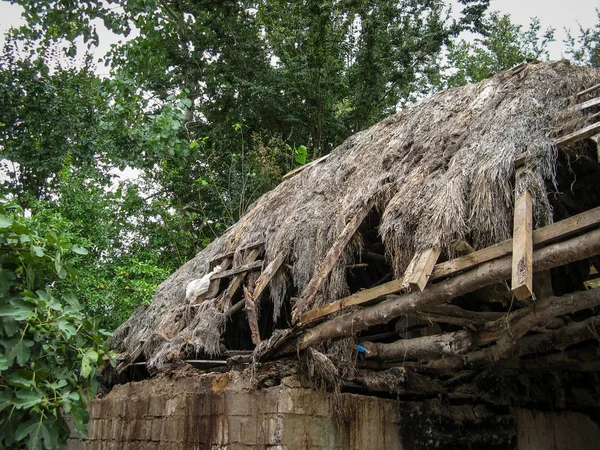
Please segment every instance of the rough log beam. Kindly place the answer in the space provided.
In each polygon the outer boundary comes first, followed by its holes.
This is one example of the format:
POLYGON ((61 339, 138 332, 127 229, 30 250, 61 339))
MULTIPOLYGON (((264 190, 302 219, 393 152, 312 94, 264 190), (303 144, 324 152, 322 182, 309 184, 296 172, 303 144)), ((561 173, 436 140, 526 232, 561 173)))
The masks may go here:
MULTIPOLYGON (((532 229, 532 196, 527 190, 519 194, 515 193, 516 198, 515 202, 514 213, 513 243, 512 258, 512 285, 511 289, 518 300, 523 300, 533 295, 533 282, 532 259, 533 246, 532 229)), ((518 185, 520 180, 523 176, 523 168, 518 168, 516 172, 516 185, 518 185)))
POLYGON ((433 270, 441 251, 441 248, 430 248, 416 254, 408 268, 404 277, 403 286, 409 287, 413 291, 423 291, 433 270))
POLYGON ((261 267, 263 263, 262 259, 251 263, 245 264, 236 268, 228 270, 223 271, 210 277, 211 281, 228 277, 253 270, 261 267))
POLYGON ((419 358, 438 358, 444 356, 453 356, 463 354, 473 348, 474 342, 469 332, 464 330, 454 332, 408 339, 402 339, 392 343, 384 343, 364 342, 360 344, 367 350, 366 354, 367 358, 374 358, 385 361, 394 361, 419 358))
POLYGON ((256 302, 273 277, 279 269, 283 263, 284 257, 281 251, 267 266, 261 274, 256 282, 254 289, 252 293, 252 300, 256 302))
POLYGON ((555 139, 554 144, 558 147, 562 147, 570 145, 575 143, 579 141, 593 136, 600 133, 600 121, 584 128, 571 133, 562 137, 555 139))
POLYGON ((421 358, 436 358, 444 356, 454 356, 461 355, 480 345, 486 345, 498 340, 497 344, 487 349, 476 352, 471 357, 471 364, 476 357, 486 362, 494 359, 500 359, 515 355, 508 355, 508 351, 511 347, 532 348, 535 342, 560 342, 555 339, 567 342, 581 330, 582 324, 565 331, 568 327, 563 328, 551 333, 536 336, 525 344, 518 340, 527 332, 537 326, 541 326, 550 322, 554 317, 594 307, 600 305, 600 288, 570 294, 559 297, 552 297, 540 300, 533 305, 516 311, 508 315, 500 313, 504 316, 488 324, 482 333, 472 333, 465 330, 409 339, 404 339, 391 343, 379 343, 365 342, 361 344, 369 351, 365 356, 388 361, 421 358))
MULTIPOLYGON (((377 299, 400 291, 403 287, 404 279, 396 279, 385 283, 356 293, 328 304, 320 308, 309 311, 302 315, 299 325, 304 325, 315 320, 356 305, 362 305, 377 299)), ((600 207, 599 207, 533 231, 533 243, 535 248, 556 240, 570 236, 578 232, 584 231, 600 224, 600 207)), ((450 276, 485 263, 502 257, 512 253, 512 239, 503 242, 452 260, 438 264, 434 268, 430 281, 450 276)))
MULTIPOLYGON (((375 200, 371 200, 360 209, 357 214, 350 219, 326 255, 323 261, 318 265, 312 278, 303 291, 300 296, 301 300, 300 304, 310 303, 321 287, 323 283, 339 259, 344 249, 372 208, 375 200)), ((293 313, 293 322, 297 322, 299 318, 293 313)))
MULTIPOLYGON (((328 340, 352 336, 375 325, 385 323, 401 315, 408 314, 442 303, 480 288, 509 278, 511 274, 511 257, 504 257, 435 285, 431 285, 426 291, 400 296, 392 296, 389 300, 331 319, 303 332, 298 338, 297 346, 303 349, 328 340)), ((535 251, 533 255, 533 265, 534 271, 546 270, 590 257, 600 253, 600 230, 595 230, 582 235, 535 251)))
MULTIPOLYGON (((545 227, 534 230, 532 235, 534 248, 541 246, 556 240, 570 236, 574 234, 591 228, 600 224, 600 206, 582 213, 568 218, 545 227)), ((436 280, 476 266, 483 263, 511 254, 513 246, 512 240, 507 240, 500 243, 451 260, 443 263, 437 264, 434 269, 430 281, 436 280)))
MULTIPOLYGON (((569 346, 591 339, 597 338, 600 331, 600 317, 594 316, 580 322, 572 323, 560 329, 548 334, 538 334, 524 337, 517 341, 508 357, 515 358, 536 353, 541 353, 553 350, 562 350, 569 346)), ((449 369, 453 370, 462 369, 466 367, 473 367, 495 361, 494 352, 494 346, 489 349, 479 350, 460 356, 445 358, 429 362, 426 366, 430 369, 449 369)))
POLYGON ((506 314, 501 312, 475 312, 466 310, 451 304, 441 304, 437 306, 429 308, 425 311, 415 311, 413 315, 418 318, 430 322, 441 322, 465 327, 475 331, 478 326, 482 326, 487 322, 493 321, 506 316, 506 314))
MULTIPOLYGON (((260 241, 255 243, 239 249, 240 252, 246 252, 253 249, 264 246, 265 242, 266 241, 260 241)), ((222 260, 228 258, 233 258, 236 252, 237 251, 230 251, 226 253, 216 257, 211 260, 211 262, 214 262, 222 260)))

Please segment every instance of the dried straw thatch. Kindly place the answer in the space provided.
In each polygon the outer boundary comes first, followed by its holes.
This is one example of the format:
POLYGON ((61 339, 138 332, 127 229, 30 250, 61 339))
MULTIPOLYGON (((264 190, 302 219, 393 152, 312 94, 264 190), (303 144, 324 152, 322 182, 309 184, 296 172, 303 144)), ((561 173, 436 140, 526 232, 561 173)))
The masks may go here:
MULTIPOLYGON (((532 193, 536 226, 544 226, 553 220, 546 186, 554 180, 557 153, 552 138, 558 127, 567 132, 575 126, 564 117, 557 121, 575 93, 600 81, 600 71, 578 67, 562 62, 530 64, 495 76, 480 83, 442 92, 349 138, 324 161, 302 171, 259 199, 255 206, 229 231, 177 271, 159 287, 150 306, 139 310, 115 332, 112 343, 119 351, 132 352, 143 341, 147 360, 154 365, 193 351, 213 355, 219 353, 219 339, 227 321, 218 298, 205 301, 199 308, 190 308, 185 300, 187 282, 209 272, 220 255, 264 240, 264 266, 282 252, 286 261, 269 285, 276 320, 286 299, 302 291, 349 219, 368 204, 374 204, 381 217, 379 230, 387 256, 396 276, 400 276, 416 251, 439 245, 447 256, 452 256, 451 241, 465 239, 478 249, 509 238, 512 230, 514 159, 525 152, 529 155, 524 186, 532 193)), ((346 248, 317 296, 295 306, 300 313, 350 294, 344 269, 357 261, 362 240, 359 231, 346 248)))

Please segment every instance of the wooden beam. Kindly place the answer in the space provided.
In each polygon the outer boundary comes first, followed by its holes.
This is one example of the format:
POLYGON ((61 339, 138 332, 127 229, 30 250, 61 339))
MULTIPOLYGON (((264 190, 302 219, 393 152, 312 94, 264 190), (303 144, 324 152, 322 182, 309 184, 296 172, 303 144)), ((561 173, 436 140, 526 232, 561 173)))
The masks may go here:
POLYGON ((437 358, 443 356, 451 356, 463 354, 470 350, 475 345, 470 332, 463 330, 459 331, 428 336, 418 337, 410 339, 402 339, 392 343, 381 343, 365 342, 360 344, 368 350, 365 357, 388 361, 395 361, 407 359, 424 358, 437 358))
MULTIPOLYGON (((222 310, 227 312, 230 308, 230 305, 233 297, 239 288, 242 284, 246 276, 247 272, 242 272, 242 273, 235 275, 232 279, 226 291, 222 295, 221 300, 222 310)), ((245 264, 249 264, 255 261, 261 251, 261 248, 253 248, 246 256, 245 260, 245 264)))
MULTIPOLYGON (((348 222, 326 255, 324 259, 317 267, 313 276, 301 294, 299 303, 303 304, 310 303, 321 287, 323 283, 339 259, 344 249, 359 227, 371 210, 374 204, 374 199, 371 199, 367 204, 363 205, 357 213, 348 222)), ((293 322, 297 322, 296 310, 294 310, 292 317, 293 322)))
POLYGON ((554 144, 559 147, 567 146, 575 143, 579 141, 593 136, 600 133, 600 121, 584 128, 571 133, 556 139, 555 138, 554 144))
POLYGON ((400 291, 402 288, 403 280, 396 279, 372 288, 357 292, 340 300, 330 303, 319 308, 308 311, 302 315, 300 320, 299 325, 304 325, 317 319, 347 308, 356 305, 363 305, 370 301, 400 291))
POLYGON ((228 277, 253 270, 261 267, 263 263, 261 259, 235 268, 217 273, 210 277, 211 281, 228 277))
MULTIPOLYGON (((212 259, 211 262, 214 262, 222 260, 228 258, 233 258, 236 252, 236 250, 232 250, 234 251, 229 251, 226 253, 220 255, 212 259)), ((263 241, 259 241, 255 243, 244 247, 239 250, 241 252, 246 252, 253 249, 264 246, 265 242, 264 239, 263 241)))
POLYGON ((272 278, 281 266, 284 260, 283 252, 280 252, 267 266, 261 274, 256 282, 254 289, 252 293, 252 299, 256 302, 272 278))
POLYGON ((579 104, 576 104, 572 109, 576 111, 581 111, 592 107, 599 106, 600 104, 600 98, 594 98, 592 99, 587 101, 579 104))
MULTIPOLYGON (((526 190, 516 197, 514 211, 513 243, 512 258, 512 284, 511 289, 518 300, 523 300, 533 295, 533 282, 532 259, 533 248, 532 227, 532 198, 530 193, 526 190)), ((516 176, 515 191, 516 186, 523 175, 523 169, 519 168, 516 172, 516 176)))
MULTIPOLYGON (((402 290, 403 284, 403 279, 396 279, 386 283, 364 290, 305 313, 301 317, 299 325, 304 325, 317 319, 356 305, 363 305, 375 300, 402 290)), ((589 229, 600 224, 600 207, 588 211, 533 231, 533 239, 534 247, 543 245, 589 229)), ((512 240, 508 240, 501 243, 443 263, 437 264, 434 269, 429 281, 450 276, 482 264, 512 254, 512 240)))
MULTIPOLYGON (((532 235, 534 248, 553 242, 591 228, 600 225, 600 207, 598 207, 539 229, 534 230, 532 235)), ((436 265, 431 276, 430 281, 446 277, 471 268, 483 263, 509 255, 512 251, 513 245, 512 240, 507 240, 500 243, 451 260, 436 265)))
POLYGON ((585 95, 594 91, 600 88, 600 83, 595 85, 594 85, 576 94, 576 97, 579 97, 585 95))
MULTIPOLYGON (((505 257, 434 285, 422 292, 417 292, 401 296, 391 296, 388 300, 330 319, 303 332, 298 339, 297 344, 300 350, 328 340, 352 336, 375 325, 386 323, 397 317, 436 305, 510 277, 512 266, 510 257, 505 257)), ((594 230, 580 236, 535 251, 533 255, 533 271, 540 271, 568 264, 600 253, 600 230, 594 230)))
POLYGON ((553 350, 562 350, 566 347, 588 339, 596 338, 600 330, 600 317, 593 316, 583 321, 571 323, 557 330, 544 334, 535 334, 522 337, 516 341, 510 351, 498 352, 496 346, 474 351, 458 357, 450 357, 430 362, 427 367, 436 368, 458 369, 468 366, 473 366, 488 363, 500 358, 513 358, 535 353, 542 353, 553 350))
POLYGON ((330 153, 299 167, 283 175, 282 180, 285 180, 301 172, 302 171, 319 163, 326 160, 329 157, 330 153))
MULTIPOLYGON (((218 295, 220 288, 220 284, 221 280, 219 279, 213 280, 211 276, 211 281, 208 292, 204 298, 206 300, 214 298, 218 295)), ((224 258, 219 264, 223 271, 227 270, 233 262, 233 258, 224 258)))
POLYGON ((506 316, 506 313, 500 312, 476 312, 463 309, 458 306, 451 304, 442 304, 429 308, 425 311, 415 311, 414 316, 429 322, 436 322, 447 323, 468 328, 474 330, 488 322, 496 320, 506 316))
POLYGON ((252 342, 256 347, 261 341, 258 323, 258 314, 255 301, 253 300, 252 295, 246 287, 247 286, 243 286, 245 308, 251 333, 251 338, 252 342))
POLYGON ((418 254, 417 260, 410 273, 406 273, 404 279, 404 284, 408 283, 409 287, 413 290, 423 291, 426 285, 441 252, 441 248, 429 248, 418 254))

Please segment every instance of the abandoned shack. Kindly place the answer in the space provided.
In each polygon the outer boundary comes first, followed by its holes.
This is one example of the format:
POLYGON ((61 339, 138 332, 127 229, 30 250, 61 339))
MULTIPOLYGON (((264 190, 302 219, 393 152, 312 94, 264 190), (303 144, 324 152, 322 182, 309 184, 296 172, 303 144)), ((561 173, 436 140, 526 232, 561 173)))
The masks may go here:
POLYGON ((523 64, 479 83, 442 92, 351 137, 330 154, 287 175, 278 187, 260 198, 239 222, 160 285, 150 306, 138 309, 114 334, 111 345, 120 353, 117 381, 111 392, 90 404, 91 422, 85 448, 255 449, 555 449, 600 448, 599 317, 600 228, 600 157, 594 136, 600 133, 600 71, 560 62, 523 64))

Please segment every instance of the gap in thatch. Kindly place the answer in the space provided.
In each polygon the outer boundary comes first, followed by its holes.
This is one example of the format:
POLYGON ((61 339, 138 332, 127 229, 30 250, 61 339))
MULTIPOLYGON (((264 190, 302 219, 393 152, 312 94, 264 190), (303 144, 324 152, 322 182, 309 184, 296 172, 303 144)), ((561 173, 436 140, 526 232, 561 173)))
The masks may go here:
POLYGON ((386 258, 384 246, 378 231, 378 228, 381 222, 381 213, 374 207, 358 229, 357 234, 362 240, 362 245, 358 247, 354 258, 355 264, 348 267, 346 272, 347 282, 351 293, 376 286, 390 280, 392 273, 392 269, 386 258))
MULTIPOLYGON (((595 141, 589 139, 580 143, 576 154, 567 150, 559 152, 556 171, 556 187, 548 183, 549 200, 553 210, 553 217, 554 223, 593 208, 600 206, 600 168, 598 147, 595 141)), ((550 271, 552 287, 555 295, 563 295, 585 289, 584 282, 588 279, 593 260, 583 260, 564 266, 555 268, 550 271)))
MULTIPOLYGON (((254 347, 252 343, 250 329, 245 312, 241 311, 233 315, 227 320, 225 327, 225 331, 223 335, 223 342, 227 350, 252 350, 254 347)), ((240 301, 244 302, 243 298, 242 289, 239 289, 233 297, 232 302, 234 305, 240 301)))

